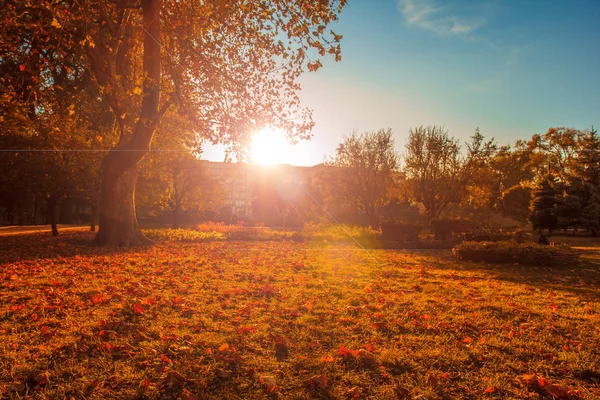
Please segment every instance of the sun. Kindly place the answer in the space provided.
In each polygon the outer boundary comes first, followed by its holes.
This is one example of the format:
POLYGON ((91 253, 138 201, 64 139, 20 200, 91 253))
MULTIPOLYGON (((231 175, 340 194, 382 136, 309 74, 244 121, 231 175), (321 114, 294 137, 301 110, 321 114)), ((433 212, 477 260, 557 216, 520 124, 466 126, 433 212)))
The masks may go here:
POLYGON ((273 165, 290 163, 293 153, 293 145, 289 143, 285 137, 286 133, 282 130, 277 128, 267 127, 254 134, 251 143, 251 154, 252 162, 265 165, 273 165))

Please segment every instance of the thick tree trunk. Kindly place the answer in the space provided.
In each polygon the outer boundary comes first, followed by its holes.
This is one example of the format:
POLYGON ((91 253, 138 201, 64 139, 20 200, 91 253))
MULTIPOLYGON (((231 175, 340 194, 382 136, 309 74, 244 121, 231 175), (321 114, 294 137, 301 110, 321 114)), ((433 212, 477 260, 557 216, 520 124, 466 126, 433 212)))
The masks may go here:
POLYGON ((90 230, 91 232, 95 232, 96 231, 96 227, 98 216, 98 205, 94 202, 91 207, 91 213, 90 230))
POLYGON ((139 227, 135 210, 135 186, 137 179, 138 169, 137 165, 119 175, 103 174, 100 210, 99 219, 99 229, 95 239, 98 244, 105 245, 128 246, 149 244, 152 242, 143 235, 139 227))
POLYGON ((58 218, 58 211, 59 211, 57 199, 52 195, 48 200, 47 204, 48 206, 48 214, 49 218, 53 236, 58 236, 59 234, 57 226, 58 218))

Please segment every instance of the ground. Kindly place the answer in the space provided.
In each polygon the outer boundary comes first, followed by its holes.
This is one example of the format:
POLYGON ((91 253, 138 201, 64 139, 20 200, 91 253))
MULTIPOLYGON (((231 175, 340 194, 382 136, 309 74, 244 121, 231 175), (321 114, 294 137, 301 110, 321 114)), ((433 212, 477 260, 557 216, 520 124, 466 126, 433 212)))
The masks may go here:
POLYGON ((600 277, 597 248, 588 251, 581 264, 556 268, 484 265, 454 261, 449 251, 418 251, 362 250, 349 242, 275 241, 237 241, 173 242, 164 237, 150 248, 109 249, 90 246, 93 233, 69 231, 54 239, 44 232, 0 237, 0 398, 164 398, 201 399, 417 398, 426 399, 483 398, 600 398, 600 277))

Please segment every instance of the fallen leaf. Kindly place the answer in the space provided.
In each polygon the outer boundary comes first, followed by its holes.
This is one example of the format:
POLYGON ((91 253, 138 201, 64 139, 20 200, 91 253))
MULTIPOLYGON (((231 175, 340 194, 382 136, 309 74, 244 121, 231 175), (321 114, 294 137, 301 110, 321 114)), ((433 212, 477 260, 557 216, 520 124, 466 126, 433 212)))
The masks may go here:
POLYGON ((310 378, 308 382, 309 385, 323 389, 327 388, 329 383, 329 380, 325 374, 320 374, 322 375, 317 375, 310 378))
POLYGON ((261 376, 260 378, 260 382, 266 387, 267 391, 272 392, 273 392, 277 391, 278 387, 277 387, 275 378, 271 376, 261 376))
POLYGON ((178 398, 180 400, 198 400, 198 397, 194 394, 190 392, 186 389, 184 388, 180 394, 178 398))

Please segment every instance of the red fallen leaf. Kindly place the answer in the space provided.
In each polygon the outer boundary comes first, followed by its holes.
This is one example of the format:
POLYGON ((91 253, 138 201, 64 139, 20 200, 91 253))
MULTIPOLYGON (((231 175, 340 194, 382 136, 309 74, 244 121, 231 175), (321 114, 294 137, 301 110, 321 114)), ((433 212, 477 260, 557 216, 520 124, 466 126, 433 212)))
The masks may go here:
POLYGON ((339 355, 343 357, 345 359, 358 357, 358 351, 345 348, 343 345, 341 345, 339 351, 339 355))
POLYGON ((491 386, 487 388, 484 391, 484 393, 493 393, 495 390, 495 388, 491 386))
POLYGON ((223 369, 221 368, 217 368, 215 371, 216 376, 222 379, 229 379, 231 376, 231 372, 223 369))
POLYGON ((150 365, 151 369, 152 367, 156 373, 161 373, 165 370, 166 366, 166 365, 162 363, 158 363, 156 364, 150 365))
POLYGON ((139 302, 136 302, 132 307, 134 312, 138 314, 143 314, 144 312, 144 310, 142 306, 139 302))
POLYGON ((173 362, 170 358, 163 354, 161 354, 160 357, 161 361, 162 361, 168 364, 173 364, 173 362))
POLYGON ((44 325, 44 326, 41 327, 41 334, 42 338, 47 339, 53 338, 54 334, 48 327, 44 325))
POLYGON ((262 376, 259 378, 261 383, 266 387, 267 391, 272 392, 278 391, 278 387, 277 387, 275 378, 271 376, 262 376))
POLYGON ((240 336, 242 334, 254 332, 256 330, 256 326, 248 327, 250 326, 244 326, 237 328, 236 331, 240 336))
POLYGON ((97 304, 101 303, 105 300, 103 296, 100 294, 96 294, 92 296, 91 300, 93 304, 97 304))
POLYGON ((261 292, 262 294, 267 296, 268 297, 273 295, 276 294, 277 290, 271 285, 267 282, 264 286, 261 292))
POLYGON ((469 337, 466 337, 462 339, 462 343, 472 343, 473 340, 469 337))
POLYGON ((21 64, 20 66, 19 64, 19 70, 21 71, 25 71, 25 67, 26 69, 25 65, 21 64))
POLYGON ((23 392, 27 389, 26 388, 25 384, 21 383, 18 383, 16 382, 11 385, 11 389, 18 392, 23 392))
POLYGON ((289 341, 287 338, 280 336, 276 335, 274 336, 275 344, 275 354, 277 359, 281 359, 285 358, 289 356, 289 341))
POLYGON ((446 372, 442 374, 441 373, 440 377, 445 380, 449 380, 451 378, 451 374, 448 372, 446 372))
POLYGON ((140 386, 143 387, 148 388, 150 384, 150 380, 148 379, 144 379, 144 380, 140 382, 140 386))
POLYGON ((148 298, 144 300, 144 303, 147 305, 155 305, 157 302, 156 298, 148 298))
POLYGON ((327 388, 329 383, 329 380, 325 374, 321 374, 323 375, 318 375, 314 376, 309 379, 308 384, 315 387, 323 389, 327 388))
POLYGON ((178 397, 178 400, 198 400, 198 397, 194 394, 190 392, 186 389, 184 388, 178 397))
POLYGON ((110 330, 100 330, 98 334, 99 336, 108 338, 109 339, 113 339, 117 336, 117 332, 110 330))
POLYGON ((28 382, 36 384, 42 386, 40 385, 45 385, 48 381, 50 375, 48 371, 36 371, 31 373, 31 374, 28 378, 28 382))
POLYGON ((555 398, 563 400, 576 400, 581 398, 579 391, 574 391, 562 386, 552 384, 544 378, 539 377, 534 374, 532 375, 524 375, 523 378, 528 388, 540 394, 545 395, 549 395, 555 398))
POLYGON ((174 385, 189 382, 189 380, 184 376, 178 372, 176 371, 169 371, 166 376, 164 380, 165 383, 174 385))
POLYGON ((357 386, 355 386, 347 391, 344 395, 348 398, 353 398, 355 399, 360 398, 361 394, 361 391, 359 387, 357 386))

